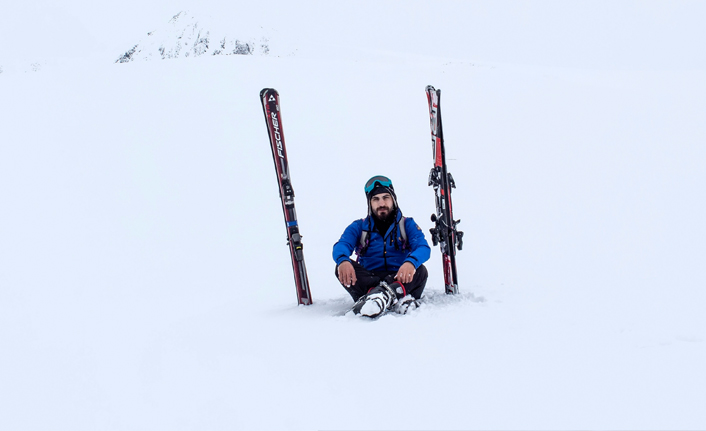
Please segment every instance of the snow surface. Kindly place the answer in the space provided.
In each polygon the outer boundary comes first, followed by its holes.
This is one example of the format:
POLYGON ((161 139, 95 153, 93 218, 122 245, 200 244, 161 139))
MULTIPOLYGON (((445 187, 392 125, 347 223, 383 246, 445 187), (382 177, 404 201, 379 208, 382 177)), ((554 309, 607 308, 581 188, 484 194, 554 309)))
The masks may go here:
POLYGON ((124 64, 76 60, 30 73, 1 73, 0 221, 0 430, 49 429, 706 429, 706 316, 706 203, 706 74, 703 69, 573 69, 364 49, 353 53, 308 51, 291 57, 261 56, 205 57, 124 64), (441 89, 448 164, 458 186, 452 197, 466 245, 458 255, 460 295, 445 296, 438 247, 432 249, 425 303, 405 317, 392 313, 372 321, 342 315, 353 303, 334 277, 331 247, 351 220, 365 215, 364 181, 377 173, 392 177, 402 210, 428 231, 434 204, 427 177, 432 161, 425 87, 429 83, 441 89), (314 305, 297 307, 272 159, 258 96, 263 87, 275 87, 281 94, 282 117, 314 305))

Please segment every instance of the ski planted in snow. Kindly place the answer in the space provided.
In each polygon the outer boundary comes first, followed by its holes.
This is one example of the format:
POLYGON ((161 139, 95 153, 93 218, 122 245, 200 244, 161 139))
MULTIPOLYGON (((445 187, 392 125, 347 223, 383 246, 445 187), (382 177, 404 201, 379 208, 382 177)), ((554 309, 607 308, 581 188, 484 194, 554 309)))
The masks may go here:
POLYGON ((445 288, 446 294, 458 294, 457 272, 455 255, 457 249, 461 251, 463 243, 463 232, 457 230, 457 225, 461 220, 453 220, 451 197, 451 189, 456 187, 452 176, 447 170, 440 107, 440 99, 441 91, 436 89, 432 86, 427 86, 426 91, 429 107, 434 164, 429 176, 429 186, 432 186, 435 192, 436 213, 432 214, 431 219, 436 225, 430 229, 433 245, 439 245, 442 253, 445 288))
POLYGON ((287 237, 293 267, 298 303, 302 305, 308 305, 312 303, 311 294, 303 254, 303 248, 296 215, 294 200, 294 193, 292 187, 282 126, 279 98, 279 93, 274 89, 266 88, 261 91, 260 96, 263 108, 275 166, 287 232, 287 237))

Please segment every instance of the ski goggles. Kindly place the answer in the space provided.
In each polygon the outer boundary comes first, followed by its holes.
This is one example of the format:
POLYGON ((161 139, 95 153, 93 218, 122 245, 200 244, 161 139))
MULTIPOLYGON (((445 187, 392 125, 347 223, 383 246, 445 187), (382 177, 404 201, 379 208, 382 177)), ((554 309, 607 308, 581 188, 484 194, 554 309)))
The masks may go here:
POLYGON ((390 179, 384 176, 374 176, 368 180, 365 186, 365 193, 368 194, 373 191, 377 184, 378 184, 384 187, 393 188, 392 183, 390 179))

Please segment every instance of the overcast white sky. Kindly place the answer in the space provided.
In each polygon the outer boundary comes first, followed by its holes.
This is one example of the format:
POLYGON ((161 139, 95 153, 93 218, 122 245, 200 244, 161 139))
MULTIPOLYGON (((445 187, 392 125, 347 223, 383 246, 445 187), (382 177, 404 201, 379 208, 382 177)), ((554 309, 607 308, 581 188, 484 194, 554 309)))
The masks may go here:
POLYGON ((88 55, 108 60, 114 58, 179 11, 187 9, 198 14, 213 15, 234 28, 258 26, 275 29, 276 35, 309 47, 319 44, 378 49, 461 58, 469 60, 602 69, 706 69, 706 58, 703 47, 706 35, 706 1, 602 1, 383 1, 293 1, 137 0, 111 0, 99 2, 84 0, 0 0, 0 65, 8 59, 39 60, 44 57, 88 55))

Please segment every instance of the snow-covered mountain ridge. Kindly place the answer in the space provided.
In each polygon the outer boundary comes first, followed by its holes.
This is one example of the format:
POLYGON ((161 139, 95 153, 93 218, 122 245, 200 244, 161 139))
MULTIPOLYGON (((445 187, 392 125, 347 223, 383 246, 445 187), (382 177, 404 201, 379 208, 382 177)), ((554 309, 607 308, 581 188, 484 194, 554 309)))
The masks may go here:
MULTIPOLYGON (((165 23, 150 31, 140 40, 122 53, 114 62, 121 63, 159 59, 191 58, 205 56, 218 56, 241 55, 266 56, 271 54, 272 47, 269 34, 272 30, 267 31, 261 26, 241 20, 231 22, 226 18, 214 18, 207 13, 198 14, 190 11, 180 11, 165 23)), ((32 58, 0 58, 0 74, 3 78, 20 73, 40 72, 56 69, 73 69, 77 66, 83 67, 102 60, 89 61, 66 57, 45 55, 32 58)), ((280 42, 278 53, 282 53, 282 46, 280 42)), ((80 50, 73 54, 81 55, 80 50)))
POLYGON ((182 11, 175 15, 164 25, 152 31, 148 32, 146 37, 122 54, 115 62, 119 64, 139 60, 185 58, 189 57, 227 55, 268 55, 270 51, 269 40, 265 35, 256 36, 243 34, 238 37, 223 30, 213 29, 208 20, 200 19, 193 13, 186 11, 182 11))

